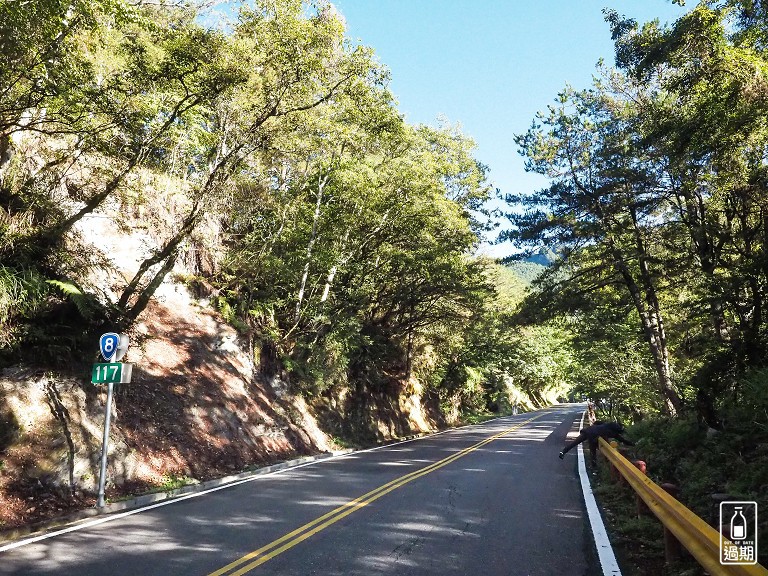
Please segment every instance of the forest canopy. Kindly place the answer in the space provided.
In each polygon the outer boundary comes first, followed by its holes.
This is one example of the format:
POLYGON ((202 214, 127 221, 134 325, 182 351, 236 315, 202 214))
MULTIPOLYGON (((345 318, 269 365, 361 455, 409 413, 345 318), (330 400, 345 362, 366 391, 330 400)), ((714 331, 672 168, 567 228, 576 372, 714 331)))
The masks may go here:
MULTIPOLYGON (((266 377, 279 376, 310 397, 337 386, 350 386, 360 396, 419 384, 448 410, 481 409, 504 402, 512 364, 526 363, 512 353, 520 334, 512 330, 512 306, 522 298, 524 286, 495 263, 472 255, 490 227, 486 202, 495 193, 471 139, 446 121, 433 126, 407 124, 388 88, 389 73, 370 49, 346 38, 344 21, 331 3, 284 0, 217 6, 218 16, 202 5, 114 0, 76 1, 43 0, 30 5, 0 1, 0 349, 4 363, 33 360, 57 366, 79 360, 101 330, 131 330, 170 273, 212 303, 249 343, 255 360, 266 377), (102 271, 116 265, 92 246, 88 221, 108 217, 116 230, 138 231, 151 238, 145 257, 127 276, 102 271)), ((538 397, 555 385, 540 376, 527 385, 538 397)))
POLYGON ((0 5, 0 357, 5 364, 33 358, 52 365, 76 361, 101 330, 131 330, 169 274, 212 303, 243 335, 264 375, 283 377, 309 396, 348 386, 359 396, 423 385, 447 412, 504 408, 519 392, 540 403, 568 395, 605 400, 628 416, 694 414, 708 427, 721 428, 723 407, 742 398, 741 380, 763 367, 766 350, 766 285, 768 281, 766 163, 768 89, 765 16, 759 2, 702 1, 673 24, 638 23, 608 9, 605 14, 616 48, 614 68, 601 62, 592 87, 564 89, 516 140, 530 170, 546 176, 550 185, 533 194, 508 194, 509 224, 498 236, 547 258, 547 269, 527 288, 537 271, 515 264, 510 268, 474 255, 484 235, 492 229, 488 202, 496 193, 470 139, 452 124, 412 125, 405 121, 389 88, 389 72, 370 48, 348 40, 344 20, 330 2, 267 1, 211 7, 189 3, 42 0, 29 5, 5 0, 0 5), (92 247, 86 224, 94 217, 108 217, 120 231, 139 230, 153 240, 142 260, 127 276, 99 273, 115 264, 92 247))
POLYGON ((509 195, 508 203, 526 206, 526 211, 509 214, 512 227, 501 235, 535 247, 542 243, 556 246, 562 257, 539 282, 540 290, 527 306, 538 317, 565 317, 576 333, 580 389, 593 396, 609 397, 638 413, 695 413, 706 426, 720 430, 722 406, 759 400, 745 397, 740 383, 744 376, 766 365, 766 290, 768 279, 768 195, 766 191, 768 76, 765 15, 759 2, 702 1, 670 26, 652 22, 642 25, 611 10, 604 11, 616 48, 616 68, 600 65, 595 83, 587 89, 566 88, 517 140, 529 170, 545 175, 551 185, 533 195, 509 195))

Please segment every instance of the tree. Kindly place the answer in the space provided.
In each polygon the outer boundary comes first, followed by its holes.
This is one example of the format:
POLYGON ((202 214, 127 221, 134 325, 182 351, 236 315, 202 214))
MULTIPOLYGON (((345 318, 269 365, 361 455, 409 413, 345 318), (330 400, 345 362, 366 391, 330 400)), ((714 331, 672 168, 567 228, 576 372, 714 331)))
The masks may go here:
POLYGON ((333 384, 333 378, 346 379, 345 374, 356 374, 358 383, 376 388, 389 378, 409 380, 419 351, 435 342, 436 333, 466 320, 486 289, 481 269, 468 261, 468 253, 477 239, 471 223, 478 199, 488 192, 482 167, 470 157, 471 144, 454 129, 410 128, 403 123, 379 77, 364 78, 323 106, 322 111, 308 110, 296 117, 295 129, 274 141, 261 185, 245 182, 231 220, 232 250, 221 277, 221 288, 233 296, 228 302, 243 313, 260 339, 272 344, 285 365, 306 381, 316 380, 318 390, 333 384))
POLYGON ((627 291, 635 307, 657 374, 659 392, 667 412, 676 413, 683 405, 674 383, 664 315, 659 295, 660 269, 654 265, 658 237, 656 192, 659 185, 653 164, 646 161, 632 128, 633 110, 629 102, 612 96, 598 83, 594 90, 579 92, 566 89, 546 115, 541 114, 529 132, 516 138, 522 153, 528 157, 527 169, 549 176, 553 184, 530 197, 508 197, 508 202, 526 205, 532 208, 523 215, 508 215, 515 228, 504 236, 532 244, 547 243, 564 249, 566 263, 580 251, 589 250, 591 263, 585 270, 577 270, 563 282, 578 283, 582 290, 589 290, 602 285, 620 283, 627 291))
MULTIPOLYGON (((682 231, 684 240, 675 240, 679 253, 687 259, 694 296, 690 316, 696 316, 695 307, 703 306, 709 311, 710 341, 705 351, 724 373, 736 366, 738 372, 762 363, 766 351, 765 320, 767 258, 766 247, 766 208, 764 151, 768 140, 765 93, 768 68, 765 58, 764 26, 759 5, 751 2, 712 2, 702 3, 666 30, 653 23, 640 29, 634 23, 609 12, 617 48, 617 61, 632 78, 655 87, 652 97, 644 101, 639 129, 645 148, 652 151, 667 177, 666 199, 673 219, 682 231)), ((699 381, 699 403, 709 415, 726 391, 711 383, 721 380, 711 374, 708 366, 699 381)), ((709 416, 710 425, 717 426, 717 417, 709 416)))
MULTIPOLYGON (((16 275, 31 274, 75 286, 84 280, 91 262, 72 246, 80 242, 74 227, 85 217, 116 196, 139 170, 147 170, 171 155, 190 120, 199 120, 199 107, 243 77, 225 57, 226 41, 222 34, 204 30, 192 22, 195 15, 188 10, 133 6, 120 2, 72 3, 43 2, 27 13, 18 11, 15 2, 1 5, 12 24, 3 30, 3 45, 15 44, 6 54, 8 65, 0 79, 5 97, 0 112, 0 142, 4 142, 4 166, 0 165, 2 192, 0 198, 9 223, 0 230, 0 253, 16 275), (15 43, 18 27, 25 22, 33 31, 34 44, 15 43)), ((145 304, 152 290, 145 290, 137 305, 125 315, 132 320, 145 304)), ((164 274, 156 276, 149 285, 156 287, 164 274)))
MULTIPOLYGON (((312 110, 337 97, 373 69, 369 53, 362 48, 348 49, 343 44, 343 26, 335 16, 324 8, 307 18, 301 2, 274 3, 265 1, 253 10, 244 9, 219 62, 208 52, 207 58, 221 67, 235 66, 236 75, 226 89, 211 90, 197 112, 181 130, 198 145, 188 150, 188 157, 165 153, 163 158, 172 162, 168 168, 189 172, 182 175, 190 198, 190 209, 176 232, 151 256, 145 260, 121 296, 118 306, 126 310, 143 277, 153 266, 162 265, 126 313, 129 320, 135 319, 142 310, 159 282, 174 264, 178 247, 191 234, 209 206, 221 204, 220 199, 231 193, 235 178, 246 179, 275 145, 281 131, 294 129, 295 125, 291 117, 312 110)), ((322 190, 318 195, 318 203, 322 198, 322 190)))

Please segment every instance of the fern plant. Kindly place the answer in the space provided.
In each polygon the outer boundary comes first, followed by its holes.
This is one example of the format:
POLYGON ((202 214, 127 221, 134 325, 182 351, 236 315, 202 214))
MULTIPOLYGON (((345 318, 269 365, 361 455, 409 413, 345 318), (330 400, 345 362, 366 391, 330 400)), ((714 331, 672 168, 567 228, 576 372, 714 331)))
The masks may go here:
POLYGON ((26 269, 18 270, 10 267, 0 266, 0 336, 0 346, 7 346, 11 344, 15 333, 18 319, 25 317, 37 309, 44 298, 47 288, 40 275, 34 271, 26 269))
POLYGON ((83 292, 78 286, 70 282, 54 280, 45 280, 46 283, 59 289, 76 307, 81 316, 87 320, 93 319, 95 309, 93 296, 83 292))

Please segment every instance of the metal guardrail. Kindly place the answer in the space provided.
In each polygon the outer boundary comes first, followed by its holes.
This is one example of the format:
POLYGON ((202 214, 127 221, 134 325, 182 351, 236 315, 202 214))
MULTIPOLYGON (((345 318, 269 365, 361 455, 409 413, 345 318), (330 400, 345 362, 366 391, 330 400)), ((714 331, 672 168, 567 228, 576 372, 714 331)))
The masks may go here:
POLYGON ((648 508, 664 526, 666 548, 670 545, 670 536, 677 540, 711 576, 768 576, 768 570, 760 564, 752 565, 721 565, 720 533, 712 527, 649 478, 601 437, 600 441, 600 450, 617 472, 622 476, 648 508))

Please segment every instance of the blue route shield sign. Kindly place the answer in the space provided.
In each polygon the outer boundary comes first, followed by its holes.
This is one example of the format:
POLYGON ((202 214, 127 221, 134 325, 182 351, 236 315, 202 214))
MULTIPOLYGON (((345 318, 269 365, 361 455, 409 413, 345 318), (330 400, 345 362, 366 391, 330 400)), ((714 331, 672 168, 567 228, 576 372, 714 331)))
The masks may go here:
POLYGON ((115 333, 105 333, 100 338, 99 344, 102 357, 108 362, 111 362, 117 351, 119 343, 119 335, 115 333))

